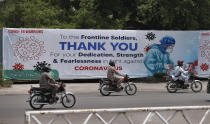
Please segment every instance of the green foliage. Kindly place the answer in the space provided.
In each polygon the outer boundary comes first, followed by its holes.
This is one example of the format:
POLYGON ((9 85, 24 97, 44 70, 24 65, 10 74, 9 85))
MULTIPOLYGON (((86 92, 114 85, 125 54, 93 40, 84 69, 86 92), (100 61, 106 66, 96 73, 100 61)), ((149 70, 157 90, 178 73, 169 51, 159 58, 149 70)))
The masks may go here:
MULTIPOLYGON (((139 23, 146 28, 150 27, 149 28, 149 29, 153 28, 158 29, 176 29, 181 30, 179 29, 188 30, 195 29, 199 29, 199 19, 201 19, 202 18, 198 18, 199 14, 199 9, 203 6, 199 6, 197 2, 199 1, 187 0, 176 0, 172 1, 168 0, 145 0, 144 2, 140 2, 138 5, 138 12, 137 14, 139 19, 139 23)), ((210 7, 206 7, 206 11, 208 8, 210 7)))
POLYGON ((14 83, 13 82, 12 80, 4 80, 3 77, 3 70, 2 63, 0 63, 0 86, 5 87, 12 87, 10 86, 14 83))
POLYGON ((152 29, 163 30, 206 30, 210 29, 210 15, 209 11, 210 7, 210 0, 5 0, 4 2, 0 2, 0 27, 27 28, 65 28, 96 29, 144 29, 148 30, 152 29))
MULTIPOLYGON (((86 29, 90 28, 99 29, 118 29, 122 28, 122 24, 119 22, 122 21, 118 18, 113 17, 113 11, 106 8, 106 7, 103 3, 103 2, 96 0, 81 0, 80 3, 81 8, 77 11, 75 16, 73 19, 73 23, 74 23, 76 27, 74 28, 82 28, 86 29)), ((115 2, 106 1, 106 3, 113 3, 115 2)), ((113 6, 109 8, 115 8, 113 6)))
POLYGON ((61 9, 57 9, 52 6, 49 6, 49 4, 40 0, 31 0, 30 2, 26 0, 23 0, 25 1, 14 3, 16 4, 7 5, 6 9, 2 10, 3 15, 2 18, 9 21, 5 21, 5 26, 18 27, 46 27, 51 25, 55 25, 59 24, 59 22, 58 18, 60 13, 62 13, 62 11, 61 9))
POLYGON ((11 87, 13 83, 13 81, 11 80, 2 80, 4 81, 1 80, 0 86, 5 87, 11 87))
POLYGON ((3 69, 1 61, 0 63, 0 83, 2 83, 3 79, 3 69))

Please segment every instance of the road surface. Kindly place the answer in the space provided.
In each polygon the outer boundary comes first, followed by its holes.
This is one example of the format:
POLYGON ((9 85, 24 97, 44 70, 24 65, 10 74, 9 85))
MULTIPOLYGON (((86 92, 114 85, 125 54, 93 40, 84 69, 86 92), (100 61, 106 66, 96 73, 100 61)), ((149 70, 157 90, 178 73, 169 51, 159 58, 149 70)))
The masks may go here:
MULTIPOLYGON (((112 94, 109 96, 101 96, 99 92, 81 93, 75 93, 76 99, 77 101, 75 105, 72 109, 91 109, 112 108, 126 108, 145 107, 178 106, 210 105, 210 95, 206 94, 205 90, 199 93, 194 93, 190 90, 185 91, 176 93, 169 93, 165 90, 161 90, 163 91, 139 91, 133 96, 129 96, 124 93, 124 92, 112 94)), ((32 110, 29 105, 26 101, 28 96, 27 95, 23 95, 19 94, 21 95, 0 95, 0 124, 23 124, 24 122, 24 115, 25 111, 30 110, 32 110)), ((61 105, 57 105, 53 106, 44 106, 43 110, 49 110, 66 109, 61 105)), ((196 115, 198 113, 192 113, 196 115)))

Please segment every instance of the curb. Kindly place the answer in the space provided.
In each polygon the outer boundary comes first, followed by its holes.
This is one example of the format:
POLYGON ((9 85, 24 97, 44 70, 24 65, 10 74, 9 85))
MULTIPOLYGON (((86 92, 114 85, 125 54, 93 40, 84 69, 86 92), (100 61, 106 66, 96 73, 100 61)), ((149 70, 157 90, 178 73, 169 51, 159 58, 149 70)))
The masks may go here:
MULTIPOLYGON (((86 93, 99 92, 98 87, 98 83, 66 83, 66 90, 73 93, 86 93)), ((13 84, 12 87, 8 88, 1 88, 0 91, 0 95, 12 95, 17 94, 21 95, 28 94, 28 90, 32 87, 30 86, 37 87, 40 85, 38 84, 13 84)), ((142 91, 166 91, 167 93, 166 87, 166 83, 135 83, 139 92, 142 91)), ((207 89, 206 88, 207 83, 204 82, 203 85, 203 90, 207 89)))

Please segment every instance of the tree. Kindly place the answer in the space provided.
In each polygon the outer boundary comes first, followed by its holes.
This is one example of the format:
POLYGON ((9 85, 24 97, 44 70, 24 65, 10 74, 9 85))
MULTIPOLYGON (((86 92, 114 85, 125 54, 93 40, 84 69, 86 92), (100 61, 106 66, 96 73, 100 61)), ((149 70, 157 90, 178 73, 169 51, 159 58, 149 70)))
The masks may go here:
POLYGON ((105 29, 133 29, 148 30, 152 29, 161 30, 201 30, 203 29, 208 30, 210 27, 210 13, 208 12, 210 9, 210 1, 208 0, 142 0, 6 0, 0 3, 0 27, 12 27, 16 28, 20 27, 43 28, 64 28, 105 29))
POLYGON ((73 19, 73 22, 76 26, 76 28, 85 28, 85 29, 89 28, 104 29, 117 28, 121 28, 121 26, 118 22, 117 24, 117 20, 112 20, 112 15, 106 14, 108 15, 106 15, 100 11, 100 10, 104 9, 100 7, 101 3, 100 2, 102 1, 98 0, 81 0, 80 3, 80 8, 76 13, 76 14, 73 19))
POLYGON ((4 25, 7 27, 24 27, 26 28, 31 27, 35 28, 40 27, 48 27, 54 25, 58 25, 59 23, 58 18, 62 11, 61 9, 57 9, 52 6, 49 6, 49 4, 40 0, 33 0, 29 1, 25 0, 23 1, 19 1, 10 5, 6 4, 5 8, 7 9, 3 10, 2 11, 2 17, 5 21, 4 20, 4 25))
MULTIPOLYGON (((207 20, 202 17, 202 16, 207 17, 209 20, 209 14, 206 13, 210 6, 208 0, 173 0, 175 1, 167 0, 144 0, 137 3, 138 8, 137 12, 137 16, 140 28, 141 27, 143 27, 143 29, 156 29, 160 30, 164 29, 169 30, 175 29, 176 30, 191 30, 202 29, 202 27, 200 27, 200 20, 204 21, 207 20), (204 5, 200 3, 201 2, 206 4, 204 5)), ((210 26, 208 22, 205 23, 209 26, 210 26)))

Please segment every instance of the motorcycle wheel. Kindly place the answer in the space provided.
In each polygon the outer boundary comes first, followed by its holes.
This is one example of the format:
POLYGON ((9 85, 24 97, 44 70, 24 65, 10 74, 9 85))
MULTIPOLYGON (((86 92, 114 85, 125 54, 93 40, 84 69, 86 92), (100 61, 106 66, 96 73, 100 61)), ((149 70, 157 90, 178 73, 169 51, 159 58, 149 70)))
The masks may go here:
POLYGON ((41 104, 36 104, 43 99, 43 96, 39 94, 36 94, 32 96, 30 102, 29 103, 31 107, 31 108, 36 109, 40 109, 45 105, 41 104))
POLYGON ((129 84, 125 87, 125 91, 127 95, 133 95, 137 92, 137 88, 135 84, 129 84))
POLYGON ((111 93, 111 92, 104 90, 109 87, 107 84, 102 84, 101 89, 100 87, 100 91, 101 95, 106 96, 110 95, 111 93))
POLYGON ((166 86, 167 90, 169 93, 173 93, 177 92, 177 86, 175 82, 173 82, 169 81, 166 86))
POLYGON ((200 92, 202 89, 202 82, 200 81, 194 81, 193 83, 192 81, 191 87, 192 91, 198 93, 196 92, 200 92))
POLYGON ((62 97, 62 105, 67 108, 71 108, 75 105, 76 101, 76 99, 74 95, 72 94, 68 94, 70 93, 66 94, 62 97))

